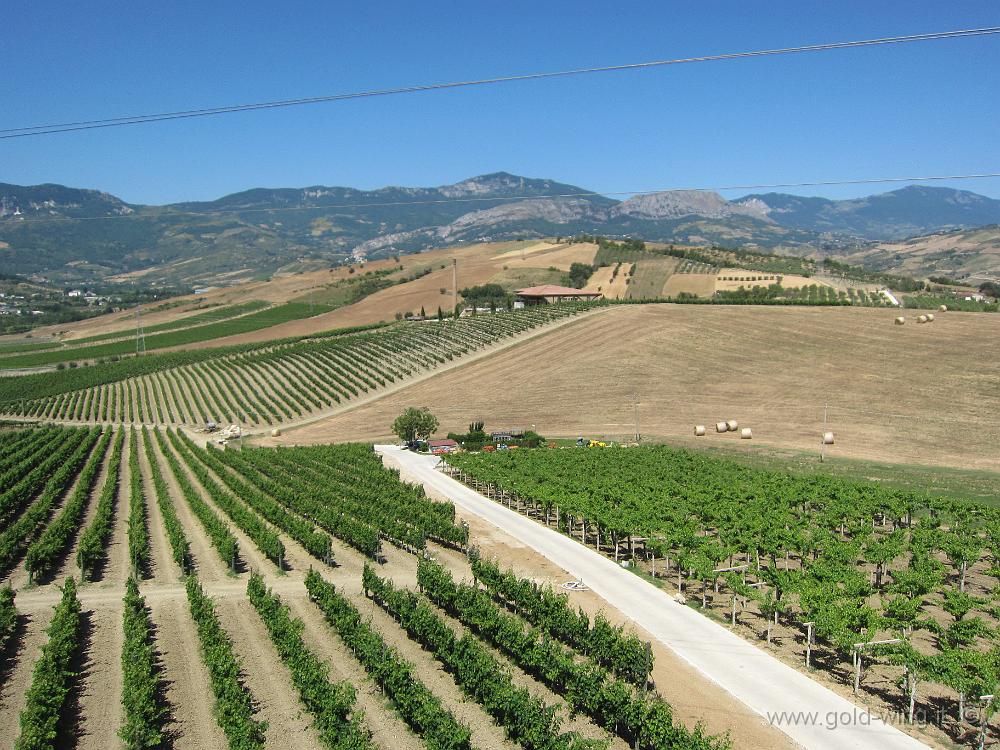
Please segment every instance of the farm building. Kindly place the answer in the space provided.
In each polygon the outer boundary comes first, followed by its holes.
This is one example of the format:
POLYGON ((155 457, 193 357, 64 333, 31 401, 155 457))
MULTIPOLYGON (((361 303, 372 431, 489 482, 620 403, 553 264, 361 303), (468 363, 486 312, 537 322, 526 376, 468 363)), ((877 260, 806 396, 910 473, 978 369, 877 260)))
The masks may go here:
POLYGON ((516 428, 515 429, 499 430, 491 432, 490 436, 492 443, 505 443, 514 440, 518 440, 523 438, 525 434, 525 429, 516 428))
POLYGON ((582 290, 550 284, 522 289, 515 291, 516 299, 515 306, 525 306, 570 301, 591 301, 603 297, 599 292, 586 292, 582 290))
POLYGON ((437 455, 445 453, 451 453, 457 451, 460 445, 455 440, 449 439, 428 440, 428 447, 430 452, 437 455))

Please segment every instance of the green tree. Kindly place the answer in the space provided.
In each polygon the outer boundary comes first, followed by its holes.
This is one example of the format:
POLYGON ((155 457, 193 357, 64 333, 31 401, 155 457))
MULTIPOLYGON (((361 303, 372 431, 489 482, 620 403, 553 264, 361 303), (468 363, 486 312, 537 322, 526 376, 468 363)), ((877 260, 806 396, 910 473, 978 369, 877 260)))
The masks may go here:
POLYGON ((402 440, 409 443, 415 440, 426 439, 438 429, 439 423, 437 418, 432 415, 427 408, 410 407, 397 417, 393 424, 393 432, 402 440))

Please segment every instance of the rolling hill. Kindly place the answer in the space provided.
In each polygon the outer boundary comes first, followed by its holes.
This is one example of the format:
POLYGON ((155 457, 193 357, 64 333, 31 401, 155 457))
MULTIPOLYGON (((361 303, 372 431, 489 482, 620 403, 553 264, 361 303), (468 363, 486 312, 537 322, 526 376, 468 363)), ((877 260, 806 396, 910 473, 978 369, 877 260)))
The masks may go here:
POLYGON ((863 265, 871 269, 920 277, 932 275, 944 276, 975 286, 984 282, 1000 280, 1000 225, 995 224, 971 229, 961 229, 909 238, 901 241, 875 244, 847 255, 846 260, 853 264, 863 265))
POLYGON ((795 254, 840 255, 860 249, 872 241, 894 241, 917 234, 1000 223, 1000 201, 965 191, 939 187, 909 187, 860 199, 838 201, 774 193, 753 195, 730 201, 710 191, 671 191, 641 195, 620 202, 573 185, 497 172, 434 188, 389 187, 367 191, 344 187, 256 188, 206 202, 185 202, 162 206, 133 205, 106 193, 54 185, 23 186, 0 184, 0 247, 6 272, 41 276, 58 283, 79 283, 99 279, 199 286, 237 283, 284 273, 320 269, 354 258, 374 259, 475 242, 570 236, 581 233, 639 237, 652 241, 765 248, 795 254))
POLYGON ((740 203, 754 202, 766 205, 764 215, 783 226, 821 233, 846 234, 873 240, 897 240, 916 235, 960 227, 973 227, 1000 222, 1000 201, 970 192, 941 187, 914 185, 889 192, 857 199, 843 200, 796 196, 776 193, 746 196, 740 203))
POLYGON ((586 436, 633 441, 637 425, 645 440, 689 443, 698 448, 721 446, 744 452, 776 448, 818 455, 821 432, 833 429, 836 439, 829 456, 892 463, 996 470, 997 427, 986 415, 1000 405, 996 384, 1000 362, 968 357, 1000 333, 1000 316, 980 313, 946 313, 929 326, 893 326, 893 311, 864 308, 786 308, 741 306, 629 305, 604 309, 493 357, 470 363, 267 441, 271 444, 304 444, 337 440, 391 441, 392 419, 407 405, 427 406, 441 421, 441 433, 464 430, 469 421, 484 420, 488 430, 531 427, 547 437, 586 436), (753 442, 740 442, 738 434, 715 435, 711 425, 729 418, 753 430, 753 442), (709 436, 691 437, 695 424, 709 425, 709 436), (970 367, 955 366, 968 359, 970 367))
MULTIPOLYGON (((147 334, 195 327, 211 317, 216 327, 237 312, 241 317, 248 313, 259 318, 258 325, 238 333, 221 331, 213 345, 241 344, 306 335, 332 329, 390 321, 398 314, 417 313, 423 308, 433 316, 439 306, 448 311, 453 303, 454 282, 452 260, 457 261, 459 289, 492 282, 509 289, 560 280, 573 262, 593 263, 598 246, 588 243, 554 243, 526 241, 468 245, 373 261, 360 265, 278 275, 268 281, 253 280, 145 305, 141 315, 147 334), (296 307, 299 314, 282 321, 280 311, 296 307)), ((62 351, 61 360, 88 359, 78 354, 78 347, 135 336, 135 310, 131 309, 78 321, 38 327, 28 337, 0 337, 0 344, 12 352, 38 350, 40 340, 62 351)))

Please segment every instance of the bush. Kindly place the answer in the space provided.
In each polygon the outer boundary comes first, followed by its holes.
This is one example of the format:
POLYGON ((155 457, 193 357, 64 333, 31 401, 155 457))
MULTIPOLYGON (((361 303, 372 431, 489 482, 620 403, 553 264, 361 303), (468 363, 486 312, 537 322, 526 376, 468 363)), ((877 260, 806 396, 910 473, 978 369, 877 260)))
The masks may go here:
POLYGON ((523 447, 532 448, 537 448, 546 443, 546 439, 534 431, 530 430, 524 433, 524 437, 517 443, 523 447))
POLYGON ((492 283, 488 284, 470 287, 460 290, 460 294, 464 300, 475 307, 506 307, 512 297, 503 287, 498 284, 492 283))
POLYGON ((597 269, 597 265, 586 264, 577 262, 572 263, 567 277, 569 286, 576 288, 584 288, 592 275, 597 269))

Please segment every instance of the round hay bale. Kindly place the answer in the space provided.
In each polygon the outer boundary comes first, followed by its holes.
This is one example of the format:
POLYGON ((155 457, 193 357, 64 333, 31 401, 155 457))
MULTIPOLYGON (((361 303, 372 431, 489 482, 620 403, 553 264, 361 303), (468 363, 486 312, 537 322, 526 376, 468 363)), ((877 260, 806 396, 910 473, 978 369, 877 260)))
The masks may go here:
POLYGON ((899 316, 894 319, 894 324, 900 326, 905 324, 905 317, 899 316))
POLYGON ((739 425, 737 420, 733 419, 734 420, 728 420, 726 424, 727 424, 728 431, 734 432, 738 430, 739 425))
POLYGON ((933 322, 935 318, 934 314, 933 313, 930 313, 926 314, 926 321, 929 322, 933 322))
POLYGON ((947 305, 942 304, 939 308, 939 312, 946 312, 949 310, 948 309, 947 305))
POLYGON ((740 438, 745 440, 752 439, 752 430, 749 428, 743 428, 741 431, 740 438))
POLYGON ((704 436, 706 433, 706 429, 704 425, 695 425, 694 432, 695 436, 704 436))
POLYGON ((716 425, 716 429, 717 433, 723 433, 728 431, 728 426, 727 422, 718 422, 716 425))
POLYGON ((277 437, 281 436, 281 429, 276 427, 271 430, 271 437, 277 437))
POLYGON ((924 323, 928 322, 928 318, 927 315, 923 315, 918 316, 917 321, 919 323, 924 323))
POLYGON ((822 438, 822 443, 825 445, 833 445, 835 441, 834 438, 834 432, 828 431, 823 433, 822 438))

